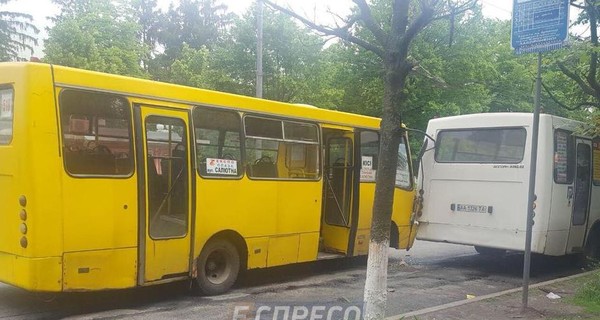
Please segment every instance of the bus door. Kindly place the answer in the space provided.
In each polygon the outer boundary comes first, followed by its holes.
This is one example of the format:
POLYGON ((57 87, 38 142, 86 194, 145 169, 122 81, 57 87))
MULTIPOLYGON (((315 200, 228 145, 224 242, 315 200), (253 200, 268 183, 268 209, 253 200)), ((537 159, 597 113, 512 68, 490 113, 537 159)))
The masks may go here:
POLYGON ((591 141, 582 139, 576 139, 576 148, 575 175, 573 188, 574 190, 572 206, 571 226, 570 227, 567 252, 581 251, 583 247, 589 212, 591 189, 591 168, 592 154, 591 141))
POLYGON ((139 183, 140 222, 139 241, 139 270, 138 281, 140 285, 154 281, 185 277, 190 274, 191 236, 191 175, 193 171, 190 167, 190 152, 189 113, 184 111, 144 106, 137 106, 135 110, 136 114, 136 130, 143 138, 137 139, 139 183))
POLYGON ((320 248, 321 252, 351 255, 353 251, 349 246, 354 243, 354 238, 356 231, 356 224, 358 220, 356 215, 357 211, 355 204, 358 185, 355 162, 354 133, 351 129, 345 130, 323 128, 324 156, 323 203, 321 229, 321 243, 320 248))

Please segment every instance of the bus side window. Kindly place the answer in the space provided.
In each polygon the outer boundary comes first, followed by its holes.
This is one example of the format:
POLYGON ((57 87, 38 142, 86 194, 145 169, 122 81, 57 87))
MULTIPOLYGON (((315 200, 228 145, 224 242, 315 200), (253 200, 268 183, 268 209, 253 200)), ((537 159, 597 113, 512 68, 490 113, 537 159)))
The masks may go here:
POLYGON ((378 162, 379 146, 379 133, 372 131, 362 131, 360 134, 360 150, 361 154, 360 181, 363 182, 375 182, 378 162))
POLYGON ((239 178, 243 173, 241 146, 240 117, 235 111, 228 111, 203 107, 196 107, 193 111, 194 125, 196 144, 196 156, 198 169, 198 173, 203 177, 208 178, 239 178))
POLYGON ((245 157, 248 169, 248 176, 252 178, 308 179, 319 179, 319 149, 318 128, 315 124, 281 120, 250 116, 245 116, 244 125, 246 137, 245 142, 245 157))
POLYGON ((0 144, 8 144, 12 141, 13 127, 13 116, 14 108, 13 89, 9 87, 0 87, 0 144))
POLYGON ((127 176, 133 172, 133 167, 131 127, 131 111, 128 101, 122 97, 116 95, 86 91, 69 89, 61 91, 60 98, 60 113, 64 161, 66 172, 75 175, 90 175, 127 176))

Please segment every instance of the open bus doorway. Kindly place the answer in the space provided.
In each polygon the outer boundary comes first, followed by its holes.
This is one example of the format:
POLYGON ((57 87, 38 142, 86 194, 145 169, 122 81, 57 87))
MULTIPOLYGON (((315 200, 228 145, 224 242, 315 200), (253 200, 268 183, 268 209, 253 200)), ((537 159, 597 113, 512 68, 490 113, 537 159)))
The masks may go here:
POLYGON ((358 183, 356 173, 354 139, 354 133, 351 129, 346 130, 323 128, 324 153, 323 202, 321 225, 321 240, 319 246, 319 258, 325 258, 343 255, 352 255, 353 250, 349 246, 354 243, 354 237, 356 230, 357 215, 356 194, 358 183))

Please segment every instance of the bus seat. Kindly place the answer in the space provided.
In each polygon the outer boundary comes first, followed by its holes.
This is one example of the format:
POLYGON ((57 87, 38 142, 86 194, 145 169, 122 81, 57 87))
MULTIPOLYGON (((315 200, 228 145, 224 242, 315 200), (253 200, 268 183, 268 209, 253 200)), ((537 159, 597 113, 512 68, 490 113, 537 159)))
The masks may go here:
POLYGON ((114 156, 109 153, 96 153, 83 150, 72 151, 65 147, 64 153, 66 166, 68 171, 73 174, 117 174, 116 169, 116 164, 114 156))
POLYGON ((250 166, 250 175, 253 177, 259 177, 274 178, 278 177, 277 167, 270 157, 265 156, 255 161, 255 163, 250 166))

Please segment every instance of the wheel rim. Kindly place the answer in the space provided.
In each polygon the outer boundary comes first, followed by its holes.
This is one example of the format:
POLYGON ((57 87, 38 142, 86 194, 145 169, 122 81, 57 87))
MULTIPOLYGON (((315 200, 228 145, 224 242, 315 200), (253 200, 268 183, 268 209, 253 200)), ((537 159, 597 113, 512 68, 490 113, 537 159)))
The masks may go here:
POLYGON ((213 284, 218 285, 224 283, 228 279, 231 274, 231 256, 226 250, 222 249, 217 249, 210 253, 208 257, 204 268, 206 277, 209 282, 213 284))

